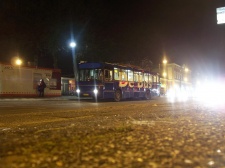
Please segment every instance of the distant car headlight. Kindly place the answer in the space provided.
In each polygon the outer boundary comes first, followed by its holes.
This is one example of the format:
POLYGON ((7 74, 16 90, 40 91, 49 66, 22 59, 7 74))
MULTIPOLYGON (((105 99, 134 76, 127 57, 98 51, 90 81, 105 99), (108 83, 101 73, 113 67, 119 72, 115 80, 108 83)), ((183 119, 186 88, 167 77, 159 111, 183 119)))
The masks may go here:
POLYGON ((78 89, 75 91, 79 94, 80 93, 80 89, 78 89))
POLYGON ((99 93, 98 92, 97 88, 96 90, 95 88, 93 92, 95 93, 93 94, 95 94, 99 93))

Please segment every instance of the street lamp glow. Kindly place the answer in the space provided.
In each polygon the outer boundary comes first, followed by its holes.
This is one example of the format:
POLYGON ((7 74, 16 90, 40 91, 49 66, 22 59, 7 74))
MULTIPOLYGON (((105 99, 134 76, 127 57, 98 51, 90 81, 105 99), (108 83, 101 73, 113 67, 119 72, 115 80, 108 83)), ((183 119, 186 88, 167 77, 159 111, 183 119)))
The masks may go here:
POLYGON ((187 68, 185 68, 185 72, 188 72, 190 70, 187 68))
POLYGON ((21 65, 22 64, 22 60, 18 58, 18 60, 17 58, 15 62, 16 64, 17 65, 21 65))
POLYGON ((76 47, 76 43, 75 42, 71 42, 70 45, 71 49, 72 48, 76 47))
POLYGON ((167 64, 167 60, 165 58, 163 61, 163 64, 167 64))

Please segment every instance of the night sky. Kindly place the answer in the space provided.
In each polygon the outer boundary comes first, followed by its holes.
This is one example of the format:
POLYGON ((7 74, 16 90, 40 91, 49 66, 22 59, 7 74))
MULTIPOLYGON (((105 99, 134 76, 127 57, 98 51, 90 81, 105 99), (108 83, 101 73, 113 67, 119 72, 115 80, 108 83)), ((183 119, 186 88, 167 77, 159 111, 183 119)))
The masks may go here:
POLYGON ((225 69, 225 25, 217 25, 216 12, 216 7, 225 7, 225 1, 219 0, 140 0, 136 1, 132 0, 37 0, 1 0, 0 3, 1 10, 0 15, 0 62, 10 62, 11 58, 18 55, 26 61, 34 62, 38 60, 38 66, 53 67, 53 58, 57 58, 57 67, 64 69, 68 68, 71 64, 71 52, 68 46, 71 37, 75 38, 77 45, 76 52, 77 60, 117 62, 129 62, 138 64, 143 60, 151 60, 156 67, 162 60, 165 55, 169 61, 182 65, 185 64, 197 72, 206 73, 204 72, 222 73, 225 69))

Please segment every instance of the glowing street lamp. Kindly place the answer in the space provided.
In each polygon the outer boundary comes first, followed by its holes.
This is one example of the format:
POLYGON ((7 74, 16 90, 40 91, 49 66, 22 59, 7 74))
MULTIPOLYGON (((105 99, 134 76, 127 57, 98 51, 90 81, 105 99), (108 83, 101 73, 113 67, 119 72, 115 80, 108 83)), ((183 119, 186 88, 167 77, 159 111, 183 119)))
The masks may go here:
POLYGON ((69 45, 71 47, 72 51, 73 66, 73 67, 75 82, 77 79, 77 64, 75 55, 75 51, 76 43, 73 41, 71 41, 69 45))
POLYGON ((18 58, 15 60, 15 64, 19 66, 22 65, 22 60, 18 58))
POLYGON ((70 45, 71 48, 75 48, 76 47, 76 43, 75 42, 71 42, 70 45))
POLYGON ((167 71, 168 73, 167 68, 167 60, 165 57, 162 62, 163 64, 163 69, 164 73, 163 71, 162 75, 164 79, 164 83, 165 81, 164 85, 166 90, 165 89, 166 93, 168 89, 168 80, 167 71))
POLYGON ((165 58, 163 61, 164 66, 166 63, 167 65, 167 60, 165 58))

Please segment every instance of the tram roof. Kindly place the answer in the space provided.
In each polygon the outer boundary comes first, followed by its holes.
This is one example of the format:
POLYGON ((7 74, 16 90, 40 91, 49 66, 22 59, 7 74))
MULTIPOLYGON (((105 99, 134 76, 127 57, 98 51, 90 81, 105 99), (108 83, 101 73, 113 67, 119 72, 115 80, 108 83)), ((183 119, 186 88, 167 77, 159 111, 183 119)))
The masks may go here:
MULTIPOLYGON (((129 64, 114 63, 102 62, 83 62, 79 63, 79 68, 82 69, 94 69, 106 67, 111 68, 124 68, 132 70, 140 71, 143 72, 150 73, 150 71, 144 69, 138 66, 129 64)), ((157 75, 157 73, 153 73, 156 75, 157 75)), ((152 71, 151 74, 153 74, 152 71)))

